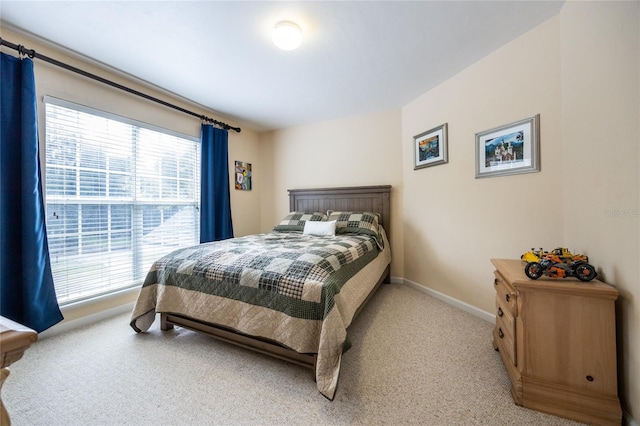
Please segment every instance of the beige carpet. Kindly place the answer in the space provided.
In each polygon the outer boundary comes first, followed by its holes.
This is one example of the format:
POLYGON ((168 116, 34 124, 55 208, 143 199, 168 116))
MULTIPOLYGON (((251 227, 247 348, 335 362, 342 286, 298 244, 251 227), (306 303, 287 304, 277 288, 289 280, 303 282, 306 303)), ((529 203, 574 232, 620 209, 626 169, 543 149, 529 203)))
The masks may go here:
POLYGON ((207 425, 211 424, 336 425, 354 424, 489 425, 567 425, 573 422, 516 406, 510 397, 508 377, 491 343, 491 325, 406 285, 384 285, 349 330, 353 346, 344 356, 337 395, 332 403, 318 393, 310 370, 226 344, 181 328, 161 333, 157 319, 149 333, 136 335, 128 324, 130 316, 124 315, 40 341, 29 349, 22 360, 14 365, 1 394, 15 425, 207 425))

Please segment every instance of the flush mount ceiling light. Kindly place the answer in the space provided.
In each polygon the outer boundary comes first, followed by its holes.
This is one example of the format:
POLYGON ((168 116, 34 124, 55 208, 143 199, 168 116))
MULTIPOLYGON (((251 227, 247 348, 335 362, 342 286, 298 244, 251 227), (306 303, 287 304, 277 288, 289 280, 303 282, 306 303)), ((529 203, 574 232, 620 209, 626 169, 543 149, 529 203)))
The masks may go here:
POLYGON ((272 39, 275 45, 281 49, 286 50, 292 50, 298 47, 302 41, 302 33, 300 27, 295 23, 288 21, 281 21, 275 25, 272 36, 272 39))

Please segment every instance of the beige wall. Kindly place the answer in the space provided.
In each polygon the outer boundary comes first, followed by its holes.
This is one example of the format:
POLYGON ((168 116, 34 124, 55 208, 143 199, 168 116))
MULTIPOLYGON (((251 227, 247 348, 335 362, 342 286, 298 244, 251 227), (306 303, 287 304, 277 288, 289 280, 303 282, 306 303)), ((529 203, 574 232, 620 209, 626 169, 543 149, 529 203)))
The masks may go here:
MULTIPOLYGON (((241 134, 230 133, 230 159, 252 162, 254 174, 253 192, 231 191, 236 235, 269 231, 288 211, 287 188, 392 184, 392 276, 436 290, 486 312, 494 312, 491 257, 516 257, 528 248, 563 245, 590 255, 602 278, 620 291, 618 307, 619 377, 623 406, 636 419, 640 419, 640 350, 639 332, 640 268, 639 189, 640 171, 640 52, 640 2, 566 2, 560 14, 482 59, 462 72, 398 110, 317 123, 260 134, 244 128, 241 134), (537 114, 541 116, 541 173, 479 179, 475 179, 475 133, 537 114), (413 136, 446 122, 449 127, 449 163, 413 171, 413 136)), ((47 94, 108 111, 118 106, 117 113, 193 135, 199 133, 199 122, 36 62, 39 95, 47 94)), ((59 58, 60 54, 3 30, 3 37, 59 58)))
POLYGON ((559 24, 558 19, 552 19, 495 52, 434 89, 421 96, 403 108, 403 181, 406 195, 403 206, 405 234, 413 237, 405 240, 405 279, 430 288, 489 312, 494 312, 494 294, 492 286, 492 267, 488 258, 515 258, 531 247, 548 247, 562 243, 562 192, 560 187, 562 148, 560 118, 560 79, 559 24), (475 133, 529 117, 540 113, 541 155, 541 173, 475 179, 475 133), (449 163, 413 171, 412 136, 446 122, 448 126, 449 163))
POLYGON ((638 211, 640 155, 639 150, 639 21, 638 2, 568 2, 560 14, 482 59, 451 79, 407 104, 401 111, 311 124, 260 135, 263 178, 270 187, 263 190, 262 231, 267 230, 287 212, 286 188, 386 183, 394 184, 394 237, 402 228, 403 242, 395 240, 392 275, 437 291, 489 313, 495 311, 490 257, 514 258, 531 247, 550 248, 561 245, 590 255, 603 279, 617 287, 621 295, 618 307, 619 374, 621 397, 625 410, 636 419, 640 416, 639 389, 639 361, 638 322, 640 238, 638 211), (475 179, 475 133, 528 117, 540 113, 541 172, 537 173, 475 179), (449 163, 413 171, 413 136, 446 122, 449 128, 449 163), (353 156, 372 161, 371 166, 352 169, 353 156), (335 154, 348 150, 347 158, 335 154), (602 147, 602 141, 617 141, 602 147))
MULTIPOLYGON (((44 155, 45 126, 43 96, 47 95, 123 116, 196 137, 200 137, 200 122, 197 118, 143 99, 52 65, 35 58, 34 63, 36 79, 39 134, 41 142, 41 155, 44 155)), ((40 53, 134 89, 204 115, 224 121, 234 126, 239 125, 197 105, 190 104, 174 95, 156 90, 151 87, 129 77, 109 71, 99 64, 94 64, 46 44, 34 38, 2 28, 2 38, 16 44, 21 44, 40 53)), ((234 231, 237 236, 259 232, 260 197, 259 188, 251 191, 237 191, 232 188, 231 193, 234 231)), ((241 133, 229 131, 229 163, 232 171, 235 160, 258 163, 258 133, 244 127, 241 133)), ((103 300, 96 304, 88 304, 64 310, 65 322, 73 320, 134 301, 138 292, 127 292, 118 296, 103 300)), ((66 326, 62 323, 52 328, 66 326)), ((12 55, 16 51, 5 50, 12 55)))
POLYGON ((560 15, 561 28, 562 138, 565 153, 562 164, 564 229, 564 244, 582 249, 591 256, 602 280, 616 286, 620 294, 617 304, 618 350, 620 386, 625 406, 636 420, 640 420, 640 287, 640 17, 640 2, 596 2, 578 3, 570 2, 565 4, 560 15))
POLYGON ((405 241, 405 278, 490 312, 494 310, 489 257, 516 257, 528 248, 562 245, 589 255, 598 269, 601 279, 617 287, 621 295, 617 304, 620 390, 624 408, 636 419, 640 414, 640 381, 632 379, 640 376, 640 341, 638 337, 640 286, 639 172, 640 110, 639 2, 567 2, 559 15, 503 47, 403 108, 403 141, 408 143, 415 134, 444 122, 449 122, 449 164, 416 171, 412 170, 413 153, 405 142, 403 154, 403 181, 408 195, 422 191, 430 197, 404 197, 405 234, 414 236, 405 241), (474 133, 535 114, 541 115, 541 173, 481 179, 474 179, 474 133))
POLYGON ((262 231, 269 231, 289 212, 288 189, 299 188, 334 187, 372 185, 392 185, 391 205, 392 203, 390 237, 393 254, 391 275, 401 277, 403 273, 402 193, 401 158, 401 116, 398 110, 311 124, 265 133, 260 136, 263 183, 271 188, 263 190, 263 213, 261 223, 262 231))

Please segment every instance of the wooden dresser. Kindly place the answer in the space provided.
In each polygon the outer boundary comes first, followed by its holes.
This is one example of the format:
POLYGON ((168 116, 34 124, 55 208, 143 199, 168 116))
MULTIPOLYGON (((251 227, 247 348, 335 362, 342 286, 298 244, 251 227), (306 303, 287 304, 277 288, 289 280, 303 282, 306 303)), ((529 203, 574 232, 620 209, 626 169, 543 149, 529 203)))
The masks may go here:
POLYGON ((493 334, 493 347, 499 351, 511 381, 511 393, 517 405, 590 424, 621 425, 622 414, 617 389, 615 302, 619 294, 615 288, 596 280, 585 282, 572 278, 531 280, 524 273, 524 264, 521 260, 507 259, 491 259, 495 268, 496 324, 493 334))

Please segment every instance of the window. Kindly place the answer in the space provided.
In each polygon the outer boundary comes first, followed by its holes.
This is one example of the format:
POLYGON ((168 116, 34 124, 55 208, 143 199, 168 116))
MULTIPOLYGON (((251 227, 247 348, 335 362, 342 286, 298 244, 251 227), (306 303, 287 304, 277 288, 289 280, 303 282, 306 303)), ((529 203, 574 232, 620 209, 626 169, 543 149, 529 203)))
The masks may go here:
POLYGON ((199 159, 200 143, 197 139, 46 96, 46 218, 51 264, 58 302, 62 305, 140 285, 153 262, 174 249, 199 243, 199 159))

